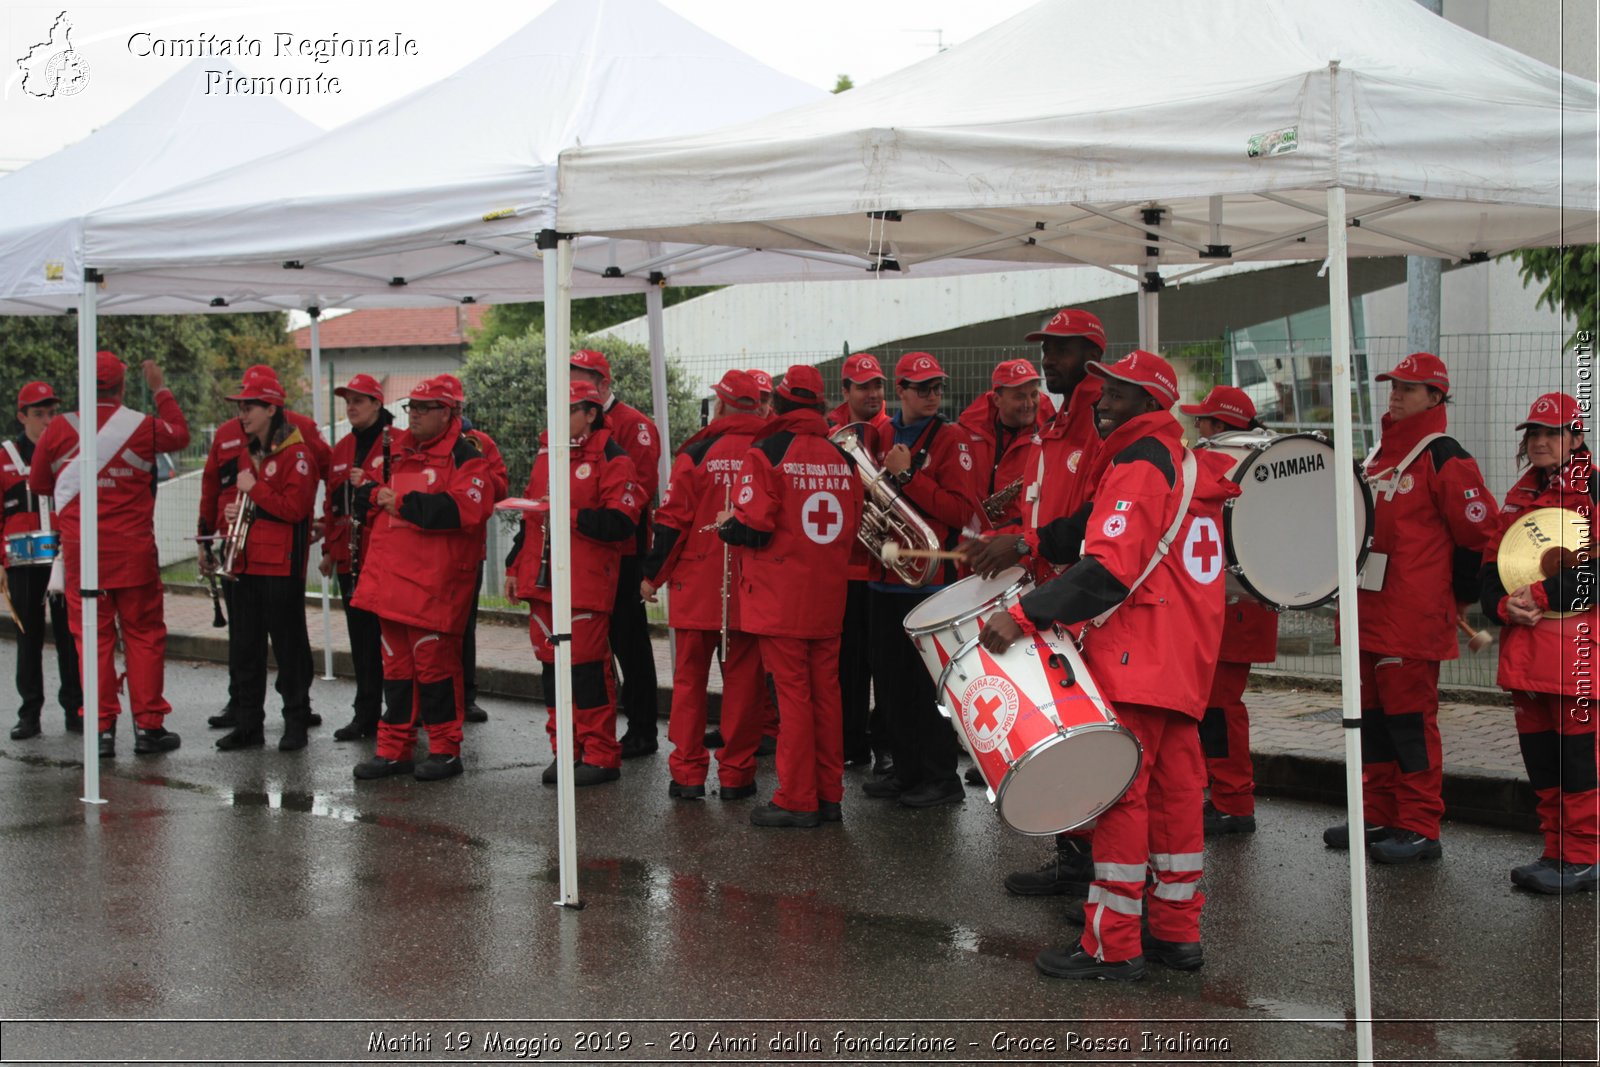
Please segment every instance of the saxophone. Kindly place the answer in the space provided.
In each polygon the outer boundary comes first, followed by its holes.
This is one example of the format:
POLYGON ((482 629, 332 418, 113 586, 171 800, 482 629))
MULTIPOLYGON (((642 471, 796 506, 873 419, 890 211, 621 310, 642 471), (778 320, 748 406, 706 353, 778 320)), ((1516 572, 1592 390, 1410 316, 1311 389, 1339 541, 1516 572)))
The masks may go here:
POLYGON ((998 522, 1004 515, 1009 506, 1021 492, 1023 488, 1024 479, 1020 476, 1011 483, 1002 488, 982 502, 983 511, 991 523, 998 522))
POLYGON ((858 536, 863 545, 907 586, 915 588, 928 584, 942 564, 940 560, 927 558, 908 558, 898 553, 892 563, 884 554, 885 545, 893 543, 903 550, 938 551, 941 547, 937 535, 862 444, 862 435, 869 429, 867 424, 857 422, 841 427, 830 434, 830 440, 847 454, 856 467, 865 489, 865 499, 858 536))

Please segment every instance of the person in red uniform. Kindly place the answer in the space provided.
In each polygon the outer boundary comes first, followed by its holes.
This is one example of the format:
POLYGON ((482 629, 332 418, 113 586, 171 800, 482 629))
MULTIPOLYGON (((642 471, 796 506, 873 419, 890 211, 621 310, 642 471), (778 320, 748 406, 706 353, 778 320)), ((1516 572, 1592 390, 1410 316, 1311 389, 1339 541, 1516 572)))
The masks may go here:
POLYGON ((227 751, 264 745, 267 652, 269 641, 278 666, 276 687, 283 702, 284 731, 277 746, 281 752, 303 750, 308 740, 312 664, 305 615, 305 573, 316 494, 321 475, 299 430, 284 414, 284 396, 275 378, 248 374, 238 393, 227 398, 237 404, 247 444, 237 458, 234 499, 224 506, 224 519, 231 525, 248 500, 254 514, 227 578, 234 584, 229 649, 230 674, 234 687, 235 727, 216 741, 216 748, 227 751))
POLYGON ((991 373, 991 391, 979 395, 961 414, 959 422, 973 437, 975 491, 997 531, 1020 533, 1023 527, 1024 502, 1021 492, 1028 478, 1037 472, 1037 435, 1049 424, 1055 413, 1054 404, 1040 390, 1041 375, 1029 360, 1017 359, 999 362, 991 373), (1002 507, 999 497, 1010 491, 1011 497, 1002 507))
POLYGON ((1046 976, 1130 981, 1143 977, 1147 956, 1176 969, 1192 970, 1204 964, 1200 940, 1204 767, 1197 728, 1214 671, 1224 609, 1221 503, 1239 489, 1226 479, 1227 457, 1186 452, 1181 426, 1168 409, 1177 398, 1177 377, 1164 358, 1137 350, 1112 365, 1093 364, 1089 370, 1105 379, 1097 410, 1103 446, 1087 475, 1095 481, 1080 559, 1060 576, 1028 592, 1009 612, 992 614, 980 635, 983 647, 998 654, 1022 637, 1056 625, 1081 626, 1084 666, 1143 749, 1140 770, 1125 794, 1099 818, 1094 833, 1095 880, 1090 889, 1080 943, 1039 953, 1035 965, 1046 976), (1148 911, 1149 934, 1141 938, 1141 913, 1148 911))
MULTIPOLYGON (((890 773, 892 762, 887 715, 882 704, 872 707, 870 645, 870 581, 882 578, 882 565, 858 538, 853 542, 848 567, 849 581, 840 650, 840 679, 845 766, 872 765, 874 775, 890 773)), ((869 353, 856 353, 844 360, 842 375, 843 402, 826 416, 831 431, 856 423, 866 428, 857 431, 869 455, 881 456, 892 443, 892 432, 883 397, 887 378, 878 360, 869 353)))
POLYGON ((762 662, 756 638, 743 631, 738 571, 742 554, 721 543, 713 527, 717 514, 729 507, 745 456, 756 438, 765 435, 768 421, 756 415, 757 395, 755 381, 743 371, 729 370, 713 389, 718 397, 713 420, 681 446, 675 460, 668 489, 656 513, 651 553, 644 562, 641 594, 653 603, 657 588, 670 588, 669 619, 675 635, 674 685, 668 735, 674 747, 669 759, 671 778, 669 796, 681 799, 703 799, 710 758, 704 744, 707 676, 726 621, 728 645, 721 651, 723 742, 717 761, 721 799, 739 799, 755 795, 756 750, 762 733, 758 712, 763 696, 762 662))
MULTIPOLYGON (((125 367, 113 352, 101 351, 96 356, 99 603, 97 617, 99 755, 104 759, 115 756, 115 730, 121 710, 114 650, 119 633, 123 641, 129 698, 136 727, 135 753, 154 754, 178 748, 180 737, 163 726, 171 707, 163 695, 165 639, 163 595, 154 527, 156 459, 159 453, 183 450, 189 442, 189 427, 157 364, 147 359, 140 368, 159 412, 151 417, 124 407, 125 367)), ((53 497, 61 532, 69 622, 81 658, 83 634, 79 489, 84 475, 79 457, 79 431, 75 415, 53 419, 36 447, 28 483, 34 494, 53 497)))
POLYGON ((756 413, 764 419, 770 419, 772 415, 774 384, 772 376, 766 371, 752 369, 748 372, 758 385, 758 404, 756 413))
POLYGON ((1595 890, 1600 880, 1600 778, 1597 756, 1593 667, 1600 658, 1596 643, 1600 620, 1596 599, 1597 576, 1593 557, 1572 559, 1544 580, 1507 591, 1497 570, 1503 535, 1535 509, 1566 508, 1588 522, 1590 545, 1594 544, 1596 502, 1600 495, 1578 402, 1568 394, 1550 393, 1536 399, 1518 429, 1524 433, 1517 458, 1529 468, 1505 497, 1499 531, 1490 541, 1480 577, 1482 608, 1491 621, 1501 623, 1498 683, 1511 693, 1523 760, 1535 793, 1544 846, 1539 859, 1511 870, 1512 884, 1535 892, 1558 895, 1595 890))
POLYGON ((383 459, 371 454, 361 471, 356 500, 357 518, 374 527, 353 604, 379 617, 383 664, 385 710, 379 724, 375 756, 353 768, 355 777, 366 780, 411 772, 420 781, 440 780, 461 774, 463 704, 461 640, 473 592, 472 575, 479 561, 481 530, 495 505, 491 471, 476 442, 461 432, 458 406, 450 385, 434 377, 416 385, 408 399, 409 428, 395 440, 388 481, 378 485, 383 459), (429 756, 418 764, 412 756, 419 721, 427 728, 429 756))
MULTIPOLYGON (((1387 864, 1441 858, 1442 750, 1437 718, 1439 663, 1459 656, 1456 619, 1465 606, 1477 600, 1480 556, 1498 526, 1498 510, 1475 461, 1446 431, 1449 382, 1444 362, 1431 353, 1413 353, 1376 379, 1393 383, 1379 446, 1363 466, 1374 492, 1374 537, 1358 595, 1359 616, 1365 837, 1372 859, 1387 864)), ((1324 832, 1325 845, 1348 849, 1351 829, 1342 823, 1324 832)))
POLYGON ((352 604, 362 565, 370 550, 371 524, 353 522, 354 487, 350 476, 376 455, 380 465, 377 481, 387 481, 385 470, 392 460, 394 440, 400 432, 393 427, 394 417, 384 405, 383 389, 372 375, 358 374, 334 392, 343 399, 350 431, 333 446, 324 499, 322 574, 336 576, 342 598, 356 680, 352 720, 334 731, 336 742, 376 737, 383 701, 383 680, 379 622, 376 616, 352 604))
MULTIPOLYGON (((1039 583, 1057 575, 1077 553, 1087 515, 1083 511, 1094 485, 1085 476, 1102 447, 1094 413, 1103 381, 1087 369, 1102 358, 1107 344, 1103 324, 1091 311, 1063 308, 1023 339, 1038 342, 1045 389, 1064 401, 1030 444, 1031 470, 1026 472, 1020 512, 1023 524, 1019 535, 1004 530, 986 542, 973 544, 973 571, 988 578, 1012 566, 1025 566, 1039 583)), ((1008 891, 1017 895, 1085 894, 1094 875, 1090 830, 1056 835, 1054 853, 1036 869, 1011 873, 1003 881, 1008 891)))
MULTIPOLYGON (((238 418, 230 418, 219 425, 213 435, 202 474, 198 532, 201 540, 200 565, 203 572, 214 572, 219 560, 210 538, 225 536, 228 528, 222 512, 238 493, 235 482, 247 444, 247 437, 238 418)), ((331 451, 313 418, 284 407, 285 418, 301 435, 320 471, 327 471, 331 464, 331 451)), ((270 365, 258 364, 245 369, 243 385, 257 385, 287 396, 277 373, 270 365)), ((230 674, 228 701, 220 713, 207 719, 209 727, 230 730, 237 724, 234 712, 236 681, 230 674)), ((233 617, 232 582, 222 584, 222 592, 229 619, 233 617)), ((311 726, 321 726, 321 717, 313 711, 308 720, 311 726)), ((306 669, 309 676, 315 669, 308 658, 306 669)), ((233 631, 230 624, 229 637, 231 642, 233 631)))
MULTIPOLYGON (((483 582, 483 562, 487 555, 488 524, 483 529, 484 537, 472 603, 463 637, 463 674, 466 723, 482 723, 488 720, 487 712, 477 704, 476 635, 478 604, 483 582)), ((496 501, 508 495, 509 477, 503 456, 497 445, 489 435, 474 426, 465 412, 466 398, 463 384, 458 377, 444 373, 440 378, 448 385, 462 410, 462 427, 465 434, 475 440, 489 465, 496 501)))
MULTIPOLYGON (((548 735, 555 758, 541 776, 544 784, 556 784, 563 758, 572 759, 574 786, 588 786, 618 780, 623 752, 616 736, 615 685, 611 667, 610 616, 625 546, 633 541, 645 501, 630 454, 610 434, 600 394, 589 381, 575 380, 570 384, 568 433, 573 446, 570 453, 571 595, 572 619, 571 652, 575 752, 566 758, 557 750, 552 666, 555 660, 552 591, 549 579, 549 515, 534 523, 527 516, 506 560, 506 596, 530 601, 530 637, 537 657, 545 666, 548 735)), ((543 433, 524 497, 547 501, 549 493, 548 429, 543 433)))
MULTIPOLYGON (((65 728, 70 732, 82 731, 82 695, 78 660, 62 596, 47 594, 53 559, 7 567, 1 579, 21 624, 17 639, 16 687, 21 700, 17 722, 10 732, 11 740, 25 740, 41 734, 40 720, 45 698, 43 656, 47 600, 50 623, 53 631, 59 677, 58 699, 65 715, 65 728)), ((39 441, 56 413, 59 402, 48 383, 37 381, 22 386, 17 398, 17 418, 23 432, 0 443, 0 498, 4 498, 0 529, 5 537, 42 530, 41 499, 28 488, 29 465, 39 441)))
MULTIPOLYGON (((871 797, 893 799, 910 808, 963 802, 964 790, 956 769, 958 743, 950 724, 937 710, 935 686, 902 623, 911 610, 957 578, 954 564, 946 560, 930 582, 919 588, 907 587, 892 570, 871 584, 871 660, 875 690, 886 703, 892 738, 894 773, 865 783, 864 790, 871 797)), ((970 537, 980 527, 980 507, 972 488, 971 436, 957 426, 949 426, 939 413, 947 378, 935 358, 927 352, 911 352, 899 358, 895 375, 900 411, 891 421, 893 442, 882 458, 881 467, 928 522, 943 548, 954 549, 964 532, 970 537)))
POLYGON ((623 447, 634 464, 636 485, 644 492, 634 541, 623 546, 618 583, 610 616, 610 644, 622 673, 621 710, 627 722, 621 748, 623 759, 647 755, 659 750, 658 725, 657 675, 647 616, 640 593, 641 561, 649 549, 650 505, 657 495, 662 444, 657 426, 638 410, 619 400, 612 391, 612 378, 608 360, 601 352, 580 349, 571 356, 572 377, 594 386, 603 408, 604 426, 611 440, 623 447))
POLYGON ((853 461, 828 439, 821 374, 812 366, 791 366, 777 390, 770 432, 745 455, 732 515, 718 528, 721 539, 743 549, 740 571, 742 625, 760 638, 762 661, 773 674, 785 715, 777 742, 778 787, 771 802, 751 812, 751 824, 764 827, 811 827, 842 819, 843 759, 841 715, 837 677, 839 645, 848 581, 847 563, 861 515, 862 491, 853 461))
MULTIPOLYGON (((1278 613, 1246 594, 1229 592, 1218 661, 1200 731, 1210 784, 1210 795, 1204 809, 1205 836, 1255 832, 1253 763, 1250 752, 1249 715, 1243 699, 1252 663, 1272 663, 1277 657, 1278 613)), ((1260 428, 1254 403, 1242 389, 1218 385, 1197 405, 1180 405, 1179 411, 1192 417, 1200 438, 1211 438, 1225 433, 1260 428)))

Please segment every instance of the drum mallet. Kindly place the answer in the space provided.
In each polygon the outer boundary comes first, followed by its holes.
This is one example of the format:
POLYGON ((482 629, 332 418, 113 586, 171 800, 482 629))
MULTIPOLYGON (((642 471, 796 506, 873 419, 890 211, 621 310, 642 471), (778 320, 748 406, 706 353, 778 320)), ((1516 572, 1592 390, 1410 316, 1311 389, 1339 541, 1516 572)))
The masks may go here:
POLYGON ((945 550, 911 549, 900 546, 897 542, 890 541, 883 544, 880 550, 881 560, 890 565, 902 559, 928 559, 964 561, 967 557, 961 551, 945 550))
POLYGON ((1479 653, 1493 643, 1494 636, 1486 630, 1482 631, 1475 631, 1466 621, 1464 617, 1458 615, 1456 620, 1458 628, 1468 639, 1468 651, 1474 654, 1479 653))

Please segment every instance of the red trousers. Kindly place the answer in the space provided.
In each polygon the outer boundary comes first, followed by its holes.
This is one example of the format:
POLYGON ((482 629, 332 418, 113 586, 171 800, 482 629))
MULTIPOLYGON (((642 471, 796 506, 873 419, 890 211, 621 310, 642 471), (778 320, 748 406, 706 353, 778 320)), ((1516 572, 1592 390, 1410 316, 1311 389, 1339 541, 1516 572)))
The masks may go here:
MULTIPOLYGON (((756 750, 763 730, 758 708, 767 697, 757 637, 731 630, 721 669, 723 683, 720 728, 725 743, 718 755, 718 779, 723 787, 743 787, 754 782, 756 750)), ((720 635, 718 631, 677 628, 674 685, 668 735, 674 747, 668 758, 672 779, 682 785, 703 785, 707 779, 710 757, 704 743, 707 715, 707 680, 720 635)))
POLYGON ((1437 720, 1439 662, 1378 655, 1360 651, 1364 817, 1367 823, 1409 830, 1437 840, 1444 808, 1442 797, 1442 744, 1437 720))
MULTIPOLYGON (((616 690, 609 639, 610 614, 591 611, 573 612, 572 625, 572 694, 576 759, 589 765, 606 768, 620 768, 621 748, 616 736, 616 690)), ((550 603, 536 600, 532 602, 530 636, 537 658, 543 663, 555 662, 555 645, 549 640, 553 629, 550 603)), ((552 751, 556 753, 556 709, 551 705, 547 718, 547 731, 552 751)))
POLYGON ((1544 856, 1572 863, 1589 864, 1600 862, 1600 770, 1597 766, 1596 717, 1600 712, 1593 697, 1512 692, 1516 722, 1524 763, 1537 798, 1537 812, 1545 841, 1544 856))
POLYGON ((1082 947, 1098 959, 1117 963, 1142 954, 1141 916, 1146 900, 1147 871, 1155 880, 1148 897, 1149 926, 1154 937, 1173 942, 1198 942, 1204 894, 1198 889, 1203 867, 1203 792, 1206 772, 1195 719, 1176 711, 1144 705, 1120 704, 1116 709, 1119 720, 1139 740, 1144 755, 1138 775, 1123 797, 1099 818, 1093 835, 1095 879, 1089 890, 1082 947))
MULTIPOLYGON (((119 630, 123 641, 127 685, 134 722, 139 728, 160 728, 172 707, 164 697, 164 659, 166 634, 162 583, 158 580, 143 585, 105 590, 97 606, 99 731, 113 730, 121 710, 119 696, 122 679, 116 671, 114 652, 119 630)), ((75 584, 68 582, 69 627, 74 638, 81 663, 83 655, 83 625, 82 598, 75 584)))
POLYGON ((427 728, 430 754, 458 756, 461 750, 464 714, 461 635, 426 630, 379 616, 380 646, 382 651, 385 709, 379 722, 376 749, 377 756, 398 760, 411 759, 419 721, 427 728))
POLYGON ((837 635, 819 639, 760 636, 761 662, 773 676, 783 713, 776 756, 779 784, 772 803, 791 811, 816 812, 819 800, 837 804, 843 797, 843 725, 838 673, 840 639, 837 635))
POLYGON ((1248 710, 1242 698, 1248 682, 1251 664, 1218 661, 1201 730, 1201 737, 1210 783, 1210 799, 1217 811, 1227 815, 1248 816, 1254 813, 1254 784, 1248 710))

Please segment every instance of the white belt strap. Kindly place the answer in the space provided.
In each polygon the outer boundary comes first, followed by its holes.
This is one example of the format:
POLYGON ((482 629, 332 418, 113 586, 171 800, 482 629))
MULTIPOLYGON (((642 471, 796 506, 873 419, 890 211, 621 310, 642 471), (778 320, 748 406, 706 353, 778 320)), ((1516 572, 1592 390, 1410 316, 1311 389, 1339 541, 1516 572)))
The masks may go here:
POLYGON ((1176 515, 1171 525, 1161 538, 1151 558, 1144 569, 1129 587, 1127 596, 1121 601, 1096 617, 1092 620, 1095 627, 1102 626, 1150 575, 1166 555, 1186 516, 1192 499, 1197 471, 1197 462, 1192 451, 1185 449, 1182 466, 1183 488, 1176 515))
MULTIPOLYGON (((102 461, 102 469, 118 461, 131 436, 143 423, 145 415, 125 407, 118 407, 96 434, 97 454, 108 458, 102 461)), ((75 449, 57 481, 54 496, 57 512, 64 510, 81 492, 82 476, 81 452, 75 449)), ((68 413, 69 424, 81 432, 76 416, 68 413)))
MULTIPOLYGON (((1432 442, 1447 435, 1435 432, 1424 436, 1393 470, 1387 482, 1378 482, 1386 502, 1392 501, 1404 472, 1432 442)), ((1374 447, 1362 463, 1363 472, 1376 456, 1381 443, 1374 447)))

